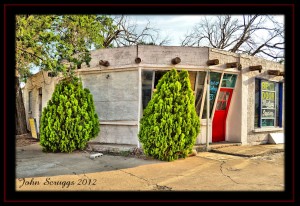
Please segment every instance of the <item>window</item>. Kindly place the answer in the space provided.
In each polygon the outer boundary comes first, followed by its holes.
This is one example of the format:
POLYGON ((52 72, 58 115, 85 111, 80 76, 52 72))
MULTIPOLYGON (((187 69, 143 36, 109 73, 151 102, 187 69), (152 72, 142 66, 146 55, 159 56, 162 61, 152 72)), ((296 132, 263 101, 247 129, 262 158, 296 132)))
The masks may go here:
MULTIPOLYGON (((219 85, 221 76, 222 75, 221 73, 211 72, 210 73, 210 118, 212 114, 212 110, 214 105, 215 100, 219 85)), ((205 100, 204 106, 203 110, 202 119, 206 119, 206 98, 205 100)))
POLYGON ((256 128, 261 127, 273 127, 277 126, 281 127, 282 125, 282 83, 274 82, 260 79, 256 79, 255 82, 255 114, 254 125, 256 128))
POLYGON ((32 91, 29 91, 28 96, 28 112, 32 112, 32 91))
POLYGON ((195 104, 197 115, 200 116, 200 112, 201 106, 202 101, 204 92, 204 86, 206 74, 207 73, 203 71, 199 71, 201 72, 198 72, 198 77, 196 89, 196 93, 195 104))
POLYGON ((143 109, 145 109, 148 103, 151 99, 152 87, 153 71, 147 70, 143 70, 142 73, 142 103, 143 109))
POLYGON ((237 75, 233 74, 224 74, 223 77, 221 87, 226 88, 234 88, 235 86, 236 81, 237 77, 237 75))

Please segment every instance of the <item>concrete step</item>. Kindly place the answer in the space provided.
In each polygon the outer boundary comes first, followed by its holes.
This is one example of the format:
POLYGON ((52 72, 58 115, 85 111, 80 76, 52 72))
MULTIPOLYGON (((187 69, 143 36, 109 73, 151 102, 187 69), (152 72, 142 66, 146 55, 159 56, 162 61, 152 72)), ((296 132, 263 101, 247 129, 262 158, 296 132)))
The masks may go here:
POLYGON ((123 155, 128 155, 132 153, 139 152, 137 146, 138 145, 113 144, 108 144, 92 143, 88 143, 88 145, 87 150, 95 152, 99 152, 104 154, 123 155))

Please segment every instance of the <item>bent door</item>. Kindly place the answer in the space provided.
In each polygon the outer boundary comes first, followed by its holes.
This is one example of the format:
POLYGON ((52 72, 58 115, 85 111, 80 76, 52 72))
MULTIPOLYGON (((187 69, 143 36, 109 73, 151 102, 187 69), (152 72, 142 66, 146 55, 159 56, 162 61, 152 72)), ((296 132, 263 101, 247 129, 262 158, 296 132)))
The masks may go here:
POLYGON ((213 118, 212 133, 212 142, 214 142, 225 141, 226 127, 226 119, 228 111, 230 104, 231 97, 232 95, 233 89, 225 88, 221 88, 220 91, 218 98, 214 116, 213 118))

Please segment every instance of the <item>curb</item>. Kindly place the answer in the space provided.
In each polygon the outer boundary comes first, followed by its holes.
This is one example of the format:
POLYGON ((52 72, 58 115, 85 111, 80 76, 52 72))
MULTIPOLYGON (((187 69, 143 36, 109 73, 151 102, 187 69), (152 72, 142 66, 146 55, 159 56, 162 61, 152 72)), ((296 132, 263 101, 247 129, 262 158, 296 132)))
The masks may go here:
POLYGON ((237 156, 246 157, 250 157, 263 156, 272 154, 277 153, 284 152, 284 149, 274 149, 270 151, 265 152, 257 154, 245 154, 233 153, 220 151, 216 149, 212 149, 211 152, 217 153, 230 155, 237 156))

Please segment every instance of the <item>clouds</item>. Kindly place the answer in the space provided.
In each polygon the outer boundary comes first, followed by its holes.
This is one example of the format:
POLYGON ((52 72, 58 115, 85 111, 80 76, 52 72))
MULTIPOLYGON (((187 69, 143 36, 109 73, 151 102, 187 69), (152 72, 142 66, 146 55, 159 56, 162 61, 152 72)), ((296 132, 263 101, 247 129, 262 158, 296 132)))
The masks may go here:
POLYGON ((127 15, 131 19, 138 24, 139 28, 147 24, 149 19, 151 23, 151 25, 159 29, 160 29, 161 38, 162 40, 165 36, 169 36, 171 40, 169 44, 173 46, 179 46, 181 42, 180 37, 182 39, 186 33, 187 31, 191 30, 196 23, 200 22, 201 18, 205 16, 203 15, 127 15))
MULTIPOLYGON (((187 32, 191 31, 195 24, 199 23, 203 17, 212 17, 217 16, 217 14, 213 15, 177 15, 126 15, 134 22, 138 25, 137 29, 141 29, 150 21, 151 25, 160 30, 160 39, 162 39, 166 36, 169 36, 170 41, 169 44, 171 46, 181 46, 181 41, 184 37, 187 32)), ((284 23, 284 15, 273 15, 273 18, 280 22, 284 23)), ((240 16, 242 21, 241 15, 232 15, 235 16, 240 16)))

